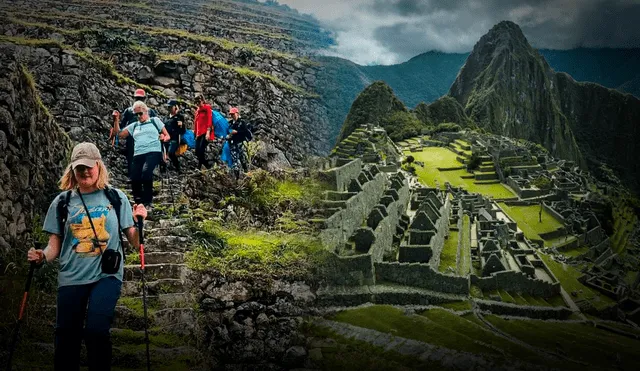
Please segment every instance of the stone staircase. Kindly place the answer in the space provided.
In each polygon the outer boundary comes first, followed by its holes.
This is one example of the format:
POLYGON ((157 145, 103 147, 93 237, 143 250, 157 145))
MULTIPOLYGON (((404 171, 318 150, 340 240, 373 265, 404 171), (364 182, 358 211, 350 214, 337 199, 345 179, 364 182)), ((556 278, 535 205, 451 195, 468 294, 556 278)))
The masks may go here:
MULTIPOLYGON (((196 300, 188 293, 186 284, 187 272, 184 255, 191 241, 187 225, 189 221, 187 205, 177 203, 183 182, 187 176, 170 178, 172 189, 165 183, 160 187, 154 187, 158 192, 154 199, 154 208, 145 222, 145 277, 147 289, 147 304, 149 324, 151 370, 193 370, 206 369, 201 363, 199 353, 195 347, 196 300), (175 210, 172 205, 170 192, 174 192, 175 210)), ((139 254, 124 240, 126 254, 122 292, 116 308, 112 331, 113 354, 112 363, 113 369, 146 370, 146 353, 144 337, 144 324, 143 297, 139 254)), ((53 360, 53 343, 37 343, 37 348, 53 360)), ((55 306, 49 306, 46 316, 55 319, 55 306)), ((81 357, 81 366, 86 366, 86 353, 83 346, 81 357)), ((115 187, 126 190, 126 186, 115 183, 115 187)))
MULTIPOLYGON (((188 250, 191 239, 187 224, 190 220, 188 216, 188 206, 178 202, 186 176, 179 177, 175 176, 167 179, 154 187, 159 192, 154 196, 153 209, 145 222, 144 230, 145 238, 145 278, 147 289, 148 326, 149 330, 152 369, 166 367, 166 369, 196 369, 200 366, 196 360, 198 353, 194 347, 194 334, 196 319, 196 301, 187 291, 186 283, 188 270, 186 266, 184 254, 188 250)), ((137 347, 144 350, 144 321, 142 289, 142 276, 139 259, 133 249, 129 248, 132 259, 125 262, 122 294, 117 306, 112 331, 115 345, 137 347)), ((143 352, 138 364, 141 368, 146 366, 146 356, 143 352)), ((114 367, 119 359, 114 356, 114 367)))

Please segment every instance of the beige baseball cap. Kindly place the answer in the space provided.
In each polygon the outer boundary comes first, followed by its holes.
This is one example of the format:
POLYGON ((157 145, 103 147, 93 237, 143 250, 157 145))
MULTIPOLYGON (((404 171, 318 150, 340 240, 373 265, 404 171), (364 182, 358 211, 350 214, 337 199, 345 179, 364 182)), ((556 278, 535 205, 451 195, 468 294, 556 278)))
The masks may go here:
POLYGON ((97 161, 101 160, 101 155, 97 147, 92 143, 87 142, 83 142, 76 145, 73 149, 71 159, 71 165, 74 170, 78 165, 83 165, 89 167, 94 167, 97 161))

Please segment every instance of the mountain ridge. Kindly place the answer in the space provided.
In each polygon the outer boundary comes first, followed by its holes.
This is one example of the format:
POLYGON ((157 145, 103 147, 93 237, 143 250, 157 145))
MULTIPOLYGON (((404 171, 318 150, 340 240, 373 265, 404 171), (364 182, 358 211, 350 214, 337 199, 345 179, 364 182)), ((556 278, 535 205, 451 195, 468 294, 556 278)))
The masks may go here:
MULTIPOLYGON (((317 79, 326 83, 317 85, 317 91, 329 109, 327 113, 329 121, 333 126, 332 143, 336 139, 352 103, 360 92, 373 81, 381 80, 386 82, 394 91, 402 102, 409 108, 415 108, 420 102, 431 103, 447 93, 463 64, 470 53, 446 53, 432 50, 418 55, 399 64, 386 66, 364 66, 339 57, 321 57, 317 59, 324 66, 317 79), (448 67, 439 69, 433 68, 427 69, 422 65, 437 59, 448 67), (398 80, 395 76, 399 68, 408 78, 398 80), (350 81, 337 87, 331 80, 336 81, 350 81), (353 79, 351 75, 359 75, 360 79, 353 79), (424 81, 434 81, 433 85, 424 81)), ((576 81, 598 83, 608 88, 615 89, 640 97, 640 72, 634 66, 640 65, 640 48, 631 49, 609 48, 578 48, 567 50, 537 49, 554 71, 569 73, 576 81), (611 66, 620 66, 618 69, 611 66)))

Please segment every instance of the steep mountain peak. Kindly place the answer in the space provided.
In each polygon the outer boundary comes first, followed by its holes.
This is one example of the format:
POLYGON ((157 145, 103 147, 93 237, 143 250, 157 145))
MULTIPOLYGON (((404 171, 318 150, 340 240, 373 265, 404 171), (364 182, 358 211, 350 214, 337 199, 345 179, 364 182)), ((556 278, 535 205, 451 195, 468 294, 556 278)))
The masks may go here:
POLYGON ((338 139, 339 142, 347 137, 357 128, 363 124, 380 124, 380 119, 391 113, 398 111, 407 111, 406 107, 395 95, 392 89, 384 81, 375 81, 361 92, 353 103, 343 125, 341 133, 338 139))
POLYGON ((468 116, 481 127, 495 133, 531 140, 542 144, 551 151, 554 156, 572 160, 583 166, 584 162, 565 115, 560 111, 557 99, 557 84, 554 80, 554 73, 541 55, 530 46, 519 27, 514 22, 504 21, 497 24, 478 41, 457 77, 449 92, 465 109, 468 116))
POLYGON ((527 40, 519 26, 515 23, 511 21, 501 21, 490 29, 488 33, 483 36, 480 41, 485 38, 489 41, 492 41, 504 43, 510 41, 516 44, 522 45, 525 44, 528 46, 527 40))
POLYGON ((518 59, 525 57, 537 58, 539 55, 530 45, 518 25, 510 21, 502 21, 491 28, 487 34, 483 35, 475 45, 466 63, 465 68, 475 71, 480 71, 485 69, 492 61, 502 57, 518 57, 518 59))

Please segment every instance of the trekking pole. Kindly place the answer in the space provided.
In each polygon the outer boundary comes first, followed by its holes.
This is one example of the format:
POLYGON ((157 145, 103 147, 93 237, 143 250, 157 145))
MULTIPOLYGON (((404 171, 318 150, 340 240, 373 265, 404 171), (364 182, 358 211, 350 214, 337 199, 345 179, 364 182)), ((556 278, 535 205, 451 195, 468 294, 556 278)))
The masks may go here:
POLYGON ((140 243, 140 263, 142 284, 143 298, 143 308, 145 324, 144 328, 145 334, 146 353, 147 363, 147 371, 150 371, 150 358, 149 347, 148 324, 148 317, 147 306, 146 293, 145 270, 144 247, 144 239, 143 230, 144 222, 142 217, 138 216, 139 241, 140 243))
MULTIPOLYGON (((15 348, 17 344, 19 329, 21 323, 23 319, 27 303, 28 295, 35 270, 37 266, 35 262, 31 262, 30 266, 23 296, 20 307, 19 314, 18 318, 16 322, 15 327, 10 345, 6 371, 11 371, 12 362, 12 358, 15 348)), ((36 243, 36 249, 39 249, 40 245, 36 243)))

